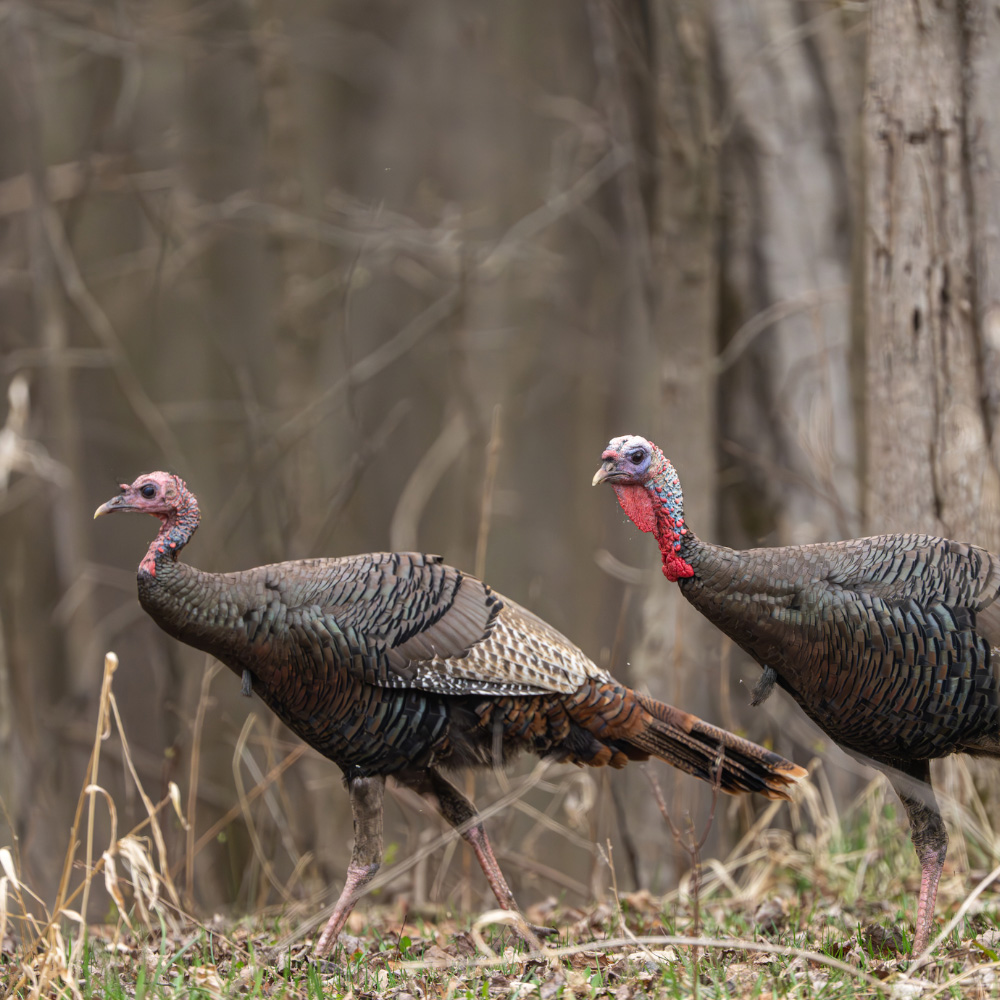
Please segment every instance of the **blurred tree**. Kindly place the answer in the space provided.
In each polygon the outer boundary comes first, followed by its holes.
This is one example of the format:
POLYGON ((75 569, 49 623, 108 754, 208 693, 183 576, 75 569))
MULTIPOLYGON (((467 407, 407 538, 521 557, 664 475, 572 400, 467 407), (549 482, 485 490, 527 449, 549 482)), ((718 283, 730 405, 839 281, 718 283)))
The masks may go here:
MULTIPOLYGON (((87 3, 13 0, 0 30, 0 340, 4 383, 23 375, 34 397, 21 436, 47 449, 66 481, 16 469, 0 493, 0 747, 11 750, 0 787, 37 889, 46 891, 82 778, 103 647, 121 654, 115 689, 142 777, 154 796, 172 779, 190 789, 198 837, 221 822, 224 844, 209 836, 190 880, 198 902, 255 904, 271 894, 245 831, 249 821, 291 896, 342 872, 351 826, 335 770, 315 758, 296 764, 234 823, 233 747, 252 706, 228 675, 203 685, 205 659, 168 641, 137 611, 133 572, 153 525, 89 525, 90 512, 123 480, 160 466, 187 476, 206 514, 190 559, 209 570, 240 568, 282 558, 409 546, 440 552, 542 615, 631 682, 807 761, 818 736, 781 697, 751 713, 736 682, 756 677, 656 574, 655 553, 588 482, 603 442, 621 431, 646 432, 665 445, 684 477, 692 525, 730 544, 801 541, 856 532, 863 460, 869 524, 893 528, 933 511, 933 523, 992 543, 996 528, 997 301, 993 23, 980 4, 915 9, 691 0, 432 0, 419 4, 349 0, 87 3), (865 127, 869 166, 859 170, 867 17, 876 33, 865 127), (911 45, 934 70, 905 77, 911 45), (862 213, 872 235, 860 258, 862 213)), ((638 880, 665 889, 682 865, 638 775, 614 804, 598 774, 554 782, 490 821, 519 895, 607 886, 592 840, 610 836, 638 880)), ((449 854, 393 884, 421 901, 449 898, 460 880, 449 854)), ((263 719, 236 762, 251 779, 290 750, 284 730, 263 719)), ((404 794, 386 819, 413 856, 427 823, 404 794)), ((724 851, 760 804, 720 809, 713 848, 724 851)), ((670 776, 672 812, 696 814, 693 784, 670 776)), ((125 822, 136 813, 119 774, 107 774, 125 822)), ((179 867, 189 843, 178 829, 171 844, 179 867)), ((501 785, 484 775, 477 794, 487 802, 501 785)))
MULTIPOLYGON (((851 258, 850 126, 859 98, 859 42, 852 37, 855 18, 806 13, 800 4, 779 0, 754 6, 722 0, 710 5, 668 1, 652 5, 652 63, 647 73, 657 84, 638 92, 650 105, 657 127, 651 179, 657 208, 650 218, 652 339, 657 378, 652 405, 643 423, 614 429, 647 434, 662 444, 684 478, 687 520, 700 532, 738 546, 817 540, 851 534, 858 524, 858 514, 849 318, 851 258)), ((782 752, 808 754, 821 738, 784 699, 751 714, 741 681, 755 682, 759 668, 731 649, 725 639, 683 601, 677 589, 660 581, 650 592, 642 613, 643 639, 632 668, 655 693, 763 739, 774 738, 782 752)), ((662 828, 651 811, 642 825, 641 852, 651 866, 662 857, 662 828)), ((676 781, 671 810, 677 820, 700 798, 694 817, 708 814, 703 792, 676 781)), ((731 843, 732 825, 719 822, 709 848, 723 852, 731 843)))
POLYGON ((867 459, 867 521, 872 530, 918 530, 971 540, 995 550, 1000 546, 1000 480, 996 447, 998 392, 997 335, 1000 312, 1000 279, 995 255, 1000 237, 1000 156, 1000 114, 992 97, 1000 29, 984 4, 947 3, 916 12, 905 3, 886 2, 873 9, 865 121, 867 162, 866 199, 870 219, 865 257, 868 396, 867 459))
MULTIPOLYGON (((1000 109, 996 103, 1000 24, 989 4, 949 2, 924 8, 892 0, 873 6, 864 120, 866 162, 865 191, 868 217, 864 259, 867 379, 866 462, 866 525, 870 531, 926 531, 1000 550, 1000 465, 998 411, 1000 404, 1000 269, 1000 109)), ((933 762, 934 782, 953 830, 961 814, 954 804, 968 802, 974 778, 981 788, 996 789, 996 765, 962 758, 933 762)), ((986 796, 993 829, 1000 820, 1000 796, 986 796)))

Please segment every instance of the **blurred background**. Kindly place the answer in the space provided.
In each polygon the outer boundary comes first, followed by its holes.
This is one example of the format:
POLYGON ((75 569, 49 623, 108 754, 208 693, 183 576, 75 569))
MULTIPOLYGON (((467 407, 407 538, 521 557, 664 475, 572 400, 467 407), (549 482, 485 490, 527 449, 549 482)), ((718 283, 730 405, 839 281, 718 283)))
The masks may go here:
MULTIPOLYGON (((242 808, 233 769, 248 788, 295 750, 296 740, 226 673, 161 633, 137 606, 134 572, 157 526, 148 518, 92 520, 93 509, 142 472, 164 468, 182 475, 202 503, 202 527, 183 557, 205 570, 234 570, 288 558, 402 548, 436 552, 544 617, 622 679, 807 764, 821 753, 825 794, 846 804, 865 772, 829 744, 781 691, 755 711, 747 703, 760 671, 699 618, 659 574, 657 550, 590 481, 610 436, 638 432, 660 443, 682 476, 689 524, 704 537, 736 546, 827 540, 877 530, 932 529, 996 547, 997 280, 995 274, 996 39, 975 5, 935 4, 918 26, 908 5, 794 0, 422 0, 114 0, 0 4, 0 400, 0 663, 0 845, 17 843, 27 882, 44 895, 55 886, 93 735, 104 651, 117 651, 116 696, 142 783, 155 800, 177 781, 199 836, 210 830, 187 884, 198 913, 339 892, 353 832, 339 770, 308 751, 242 808), (248 712, 261 714, 247 741, 237 744, 248 712), (283 890, 262 875, 262 852, 283 890)), ((611 843, 619 888, 671 889, 690 862, 661 821, 643 774, 553 768, 522 800, 489 820, 507 874, 524 903, 551 895, 579 904, 607 891, 612 877, 596 846, 611 843)), ((386 886, 417 904, 491 905, 479 870, 451 845, 386 886)), ((410 796, 387 798, 389 857, 407 857, 443 828, 410 796)), ((695 781, 663 767, 657 771, 675 822, 705 823, 712 795, 695 781)), ((727 798, 717 808, 709 850, 725 854, 765 803, 727 798)), ((124 829, 144 815, 113 739, 101 764, 124 829)), ((475 776, 476 801, 484 807, 504 794, 496 775, 475 776)), ((185 833, 174 823, 168 849, 182 867, 185 833)))

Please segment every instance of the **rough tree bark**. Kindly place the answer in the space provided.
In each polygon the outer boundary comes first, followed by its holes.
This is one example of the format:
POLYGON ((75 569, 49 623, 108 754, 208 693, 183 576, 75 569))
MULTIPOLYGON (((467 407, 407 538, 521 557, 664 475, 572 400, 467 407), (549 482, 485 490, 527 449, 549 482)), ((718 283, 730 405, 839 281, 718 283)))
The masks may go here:
POLYGON ((985 420, 993 466, 1000 465, 1000 132, 996 102, 1000 87, 1000 22, 994 6, 981 2, 964 5, 964 63, 969 73, 963 78, 965 100, 964 129, 968 167, 975 282, 974 313, 981 353, 981 385, 985 406, 985 420))
MULTIPOLYGON (((884 0, 871 6, 871 33, 864 121, 867 209, 865 255, 867 382, 866 527, 871 531, 925 531, 978 543, 996 551, 1000 543, 1000 483, 997 447, 998 366, 1000 283, 998 276, 1000 110, 996 104, 998 24, 993 4, 955 1, 915 5, 902 0, 884 0)), ((949 801, 968 802, 977 792, 975 775, 996 774, 995 765, 954 757, 934 764, 934 780, 947 815, 949 801)), ((999 805, 987 795, 984 806, 995 829, 999 805)), ((951 861, 961 865, 962 838, 952 837, 951 861)))
POLYGON ((719 89, 718 140, 721 146, 722 198, 720 357, 720 429, 729 483, 724 495, 722 531, 734 545, 808 542, 853 534, 858 521, 853 400, 850 376, 850 293, 852 202, 848 175, 853 136, 849 123, 860 95, 851 71, 857 43, 852 43, 840 18, 792 0, 770 0, 752 5, 736 0, 719 0, 711 6, 719 89))
MULTIPOLYGON (((715 513, 716 469, 712 460, 715 425, 714 331, 717 324, 717 282, 718 160, 712 141, 711 68, 709 28, 704 4, 683 0, 663 0, 652 7, 649 98, 652 102, 655 143, 652 158, 653 203, 649 224, 652 345, 650 351, 655 377, 651 399, 638 411, 641 425, 616 427, 615 433, 641 433, 657 441, 685 475, 687 517, 692 524, 712 525, 715 513)), ((653 568, 655 582, 641 608, 642 638, 632 657, 632 681, 656 695, 706 718, 718 718, 718 697, 703 681, 706 671, 717 672, 722 638, 653 568)), ((691 861, 670 842, 670 835, 651 798, 634 794, 629 815, 640 814, 642 822, 630 824, 644 865, 645 880, 663 886, 663 860, 673 855, 676 871, 685 870, 691 861)), ((665 777, 663 784, 674 823, 683 829, 687 813, 699 828, 708 812, 709 795, 701 784, 673 773, 665 777)), ((709 849, 718 851, 727 845, 717 823, 709 849)), ((646 566, 659 564, 644 537, 646 566)), ((629 779, 634 789, 644 778, 633 774, 629 779)))
POLYGON ((866 266, 867 386, 867 523, 870 530, 922 530, 966 539, 995 548, 1000 540, 1000 480, 993 442, 997 397, 995 328, 1000 289, 990 251, 997 248, 996 153, 999 129, 991 62, 983 57, 983 41, 968 34, 987 5, 969 5, 953 2, 915 6, 902 0, 886 0, 871 7, 871 39, 865 112, 867 224, 866 266))
MULTIPOLYGON (((829 540, 857 534, 860 519, 851 346, 852 232, 857 193, 850 188, 857 148, 856 111, 860 98, 859 67, 864 35, 852 30, 860 16, 785 0, 748 4, 740 0, 718 0, 710 6, 718 90, 717 139, 721 179, 719 351, 715 364, 719 377, 720 516, 709 537, 739 547, 829 540)), ((835 759, 840 756, 783 693, 758 710, 750 709, 747 685, 755 684, 761 669, 739 650, 733 656, 732 715, 759 737, 778 732, 782 752, 802 759, 824 743, 835 759)), ((855 781, 842 767, 830 767, 827 773, 844 794, 855 781)))

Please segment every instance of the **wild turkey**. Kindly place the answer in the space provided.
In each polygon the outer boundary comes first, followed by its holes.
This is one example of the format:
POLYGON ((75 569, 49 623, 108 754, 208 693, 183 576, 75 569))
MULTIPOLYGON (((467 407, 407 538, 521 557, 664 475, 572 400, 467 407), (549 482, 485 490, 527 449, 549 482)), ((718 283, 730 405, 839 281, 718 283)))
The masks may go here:
POLYGON ((315 949, 327 952, 381 861, 383 796, 386 775, 429 798, 472 848, 502 909, 518 910, 473 805, 444 778, 439 769, 499 765, 521 750, 582 765, 619 767, 654 755, 731 793, 757 791, 770 798, 788 798, 786 789, 806 771, 757 745, 623 686, 545 622, 434 556, 411 553, 380 553, 286 562, 228 574, 204 573, 176 560, 201 520, 197 500, 179 477, 159 471, 141 476, 96 510, 95 517, 118 511, 145 512, 163 522, 137 571, 141 607, 170 635, 223 661, 304 741, 340 766, 347 782, 354 818, 355 844, 344 888, 315 949))
POLYGON ((653 533, 659 544, 665 577, 679 583, 683 596, 765 668, 751 701, 759 705, 777 682, 838 745, 884 772, 906 808, 922 871, 913 952, 919 953, 927 947, 948 838, 930 782, 929 760, 955 753, 1000 757, 1000 711, 997 688, 1000 677, 993 661, 1000 639, 1000 558, 974 546, 920 534, 895 534, 828 543, 737 551, 701 541, 684 522, 682 492, 676 471, 658 447, 640 436, 612 438, 592 482, 610 482, 624 511, 640 530, 653 533))

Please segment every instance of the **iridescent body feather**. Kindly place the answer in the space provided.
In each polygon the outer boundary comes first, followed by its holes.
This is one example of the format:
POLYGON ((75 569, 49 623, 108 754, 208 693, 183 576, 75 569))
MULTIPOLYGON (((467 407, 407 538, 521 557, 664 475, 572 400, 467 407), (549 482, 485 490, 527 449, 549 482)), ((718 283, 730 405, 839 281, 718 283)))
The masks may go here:
POLYGON ((344 890, 316 948, 321 953, 331 946, 364 886, 377 871, 382 855, 382 795, 386 775, 430 798, 472 846, 502 908, 518 909, 473 807, 442 775, 439 769, 498 765, 521 750, 582 765, 621 767, 629 761, 658 757, 731 793, 754 791, 779 799, 806 772, 768 750, 632 690, 595 665, 577 647, 541 619, 434 556, 411 553, 375 553, 337 558, 292 561, 228 574, 204 573, 176 559, 200 522, 197 501, 180 478, 161 472, 140 477, 96 512, 139 511, 159 517, 162 526, 139 567, 138 587, 141 606, 168 634, 223 661, 303 740, 343 768, 355 815, 355 849, 344 890))
POLYGON ((995 654, 1000 642, 1000 558, 981 548, 928 535, 892 534, 828 543, 738 551, 701 541, 683 521, 683 497, 675 470, 658 447, 640 436, 628 435, 611 440, 593 482, 610 482, 626 515, 658 540, 665 574, 695 607, 753 657, 766 671, 752 698, 759 705, 777 683, 840 746, 886 773, 905 806, 923 871, 914 946, 919 953, 928 943, 936 891, 947 848, 947 835, 930 783, 929 760, 957 752, 1000 757, 1000 679, 995 654))

